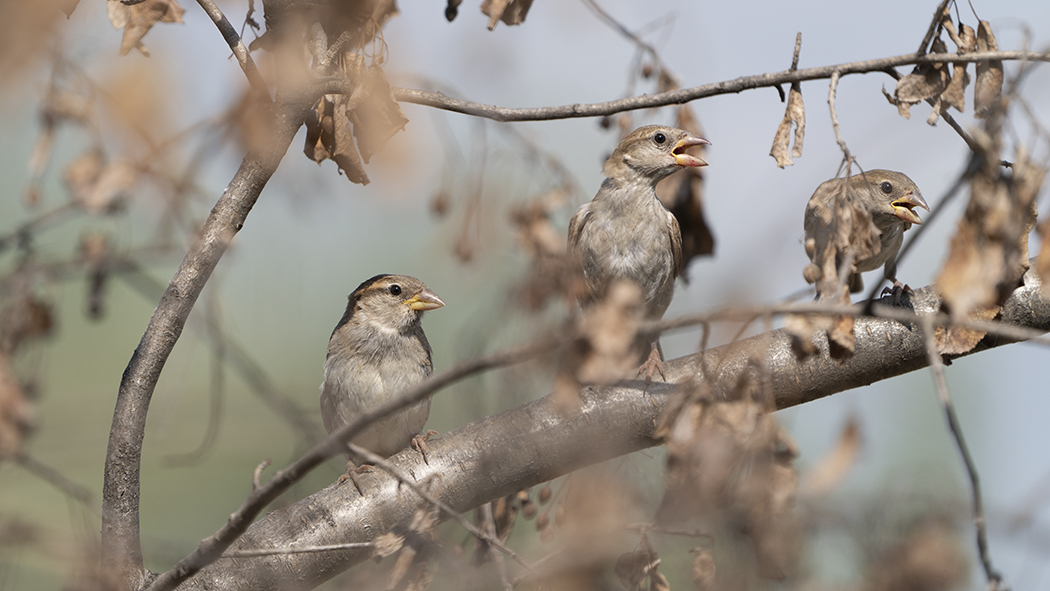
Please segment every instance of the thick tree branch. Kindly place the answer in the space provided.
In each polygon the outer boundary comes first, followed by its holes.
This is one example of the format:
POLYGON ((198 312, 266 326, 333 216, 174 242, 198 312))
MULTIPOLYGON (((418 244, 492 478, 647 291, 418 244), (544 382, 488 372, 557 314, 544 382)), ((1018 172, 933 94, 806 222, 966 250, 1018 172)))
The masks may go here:
MULTIPOLYGON (((920 56, 910 54, 880 59, 748 76, 689 88, 598 103, 535 108, 506 108, 452 98, 442 93, 403 88, 391 88, 396 100, 505 122, 545 120, 606 116, 626 111, 680 104, 707 97, 809 80, 828 79, 837 72, 841 76, 885 71, 895 67, 928 63, 975 62, 993 59, 1009 61, 1020 60, 1050 62, 1050 52, 1007 51, 964 54, 931 54, 920 56)), ((321 84, 321 94, 350 94, 353 89, 352 81, 332 79, 321 84)))
MULTIPOLYGON (((584 389, 581 412, 564 415, 553 409, 550 397, 477 421, 430 442, 430 465, 424 464, 417 453, 409 449, 388 461, 418 481, 431 480, 430 493, 457 511, 464 512, 499 497, 553 479, 577 468, 658 444, 651 433, 674 386, 655 382, 644 391, 642 382, 634 381, 612 387, 584 389)), ((929 363, 922 329, 893 320, 866 317, 856 320, 857 353, 845 363, 829 359, 825 341, 820 354, 801 362, 793 354, 789 335, 781 330, 664 363, 669 378, 678 380, 695 377, 709 382, 716 396, 727 396, 742 377, 764 371, 778 408, 785 408, 918 369, 929 363), (764 364, 754 361, 764 355, 764 364)), ((426 502, 413 492, 400 487, 395 477, 377 471, 360 479, 366 495, 360 496, 353 487, 334 485, 256 522, 232 547, 238 552, 257 549, 367 542, 399 523, 407 523, 426 502)), ((222 558, 183 583, 183 589, 244 588, 267 590, 311 588, 371 556, 367 548, 324 553, 231 560, 222 558)), ((1011 296, 1003 310, 1003 322, 1041 331, 1050 330, 1050 303, 1034 280, 1011 296)), ((939 300, 930 287, 916 291, 909 300, 916 314, 933 315, 939 308, 939 300)), ((988 336, 973 352, 1013 342, 1009 338, 988 336)))
POLYGON ((139 500, 141 449, 149 403, 161 371, 183 328, 196 300, 215 267, 243 223, 266 183, 276 169, 301 123, 305 110, 299 102, 282 104, 274 110, 272 135, 263 152, 252 151, 243 161, 240 168, 214 207, 162 297, 122 377, 112 423, 104 476, 102 541, 103 563, 118 572, 126 589, 140 588, 144 575, 139 534, 139 500))

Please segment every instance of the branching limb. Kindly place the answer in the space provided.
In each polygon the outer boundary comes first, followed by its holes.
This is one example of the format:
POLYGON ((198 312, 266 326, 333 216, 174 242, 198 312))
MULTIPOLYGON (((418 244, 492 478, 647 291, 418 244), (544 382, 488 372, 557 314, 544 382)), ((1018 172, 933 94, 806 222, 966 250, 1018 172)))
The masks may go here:
MULTIPOLYGON (((430 492, 460 514, 494 499, 552 479, 587 465, 658 444, 651 433, 674 385, 653 382, 644 393, 642 381, 628 381, 612 387, 584 389, 579 413, 558 413, 549 397, 474 422, 431 441, 430 464, 423 464, 416 452, 408 450, 387 460, 420 482, 439 474, 441 488, 430 492)), ((825 341, 821 353, 799 362, 793 353, 790 335, 780 329, 698 354, 665 362, 665 371, 676 380, 693 377, 709 382, 714 397, 727 397, 736 383, 757 371, 764 372, 778 409, 789 407, 925 367, 930 363, 922 329, 894 320, 865 317, 856 322, 857 345, 855 355, 844 363, 829 359, 825 341), (753 362, 756 353, 766 357, 760 370, 753 362)), ((331 486, 299 502, 273 512, 256 522, 236 543, 237 550, 298 545, 321 545, 333 542, 366 542, 398 523, 408 523, 417 509, 429 504, 417 495, 400 492, 397 478, 377 471, 365 498, 349 487, 331 486)), ((371 556, 367 550, 267 559, 209 566, 182 584, 185 589, 232 588, 239 587, 266 590, 312 587, 371 556)), ((1035 331, 1050 330, 1050 304, 1037 284, 1017 289, 1003 308, 1003 323, 1035 331)), ((914 310, 900 309, 901 314, 936 315, 940 303, 932 287, 916 290, 910 299, 914 310)), ((986 338, 974 351, 1013 342, 1007 338, 986 338)))
POLYGON ((274 111, 272 134, 264 152, 251 152, 243 161, 240 168, 212 210, 164 293, 123 375, 117 399, 107 452, 103 491, 102 560, 118 573, 125 589, 138 589, 144 578, 139 528, 139 503, 141 448, 150 400, 162 369, 175 344, 202 289, 235 235, 240 229, 266 183, 277 168, 305 114, 304 101, 281 103, 274 111))

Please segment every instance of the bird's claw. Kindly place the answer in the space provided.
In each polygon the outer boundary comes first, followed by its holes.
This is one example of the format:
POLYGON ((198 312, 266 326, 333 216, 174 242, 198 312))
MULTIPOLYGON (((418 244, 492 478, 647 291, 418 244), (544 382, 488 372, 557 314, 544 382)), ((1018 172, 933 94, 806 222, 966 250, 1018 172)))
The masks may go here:
POLYGON ((374 471, 373 466, 365 464, 358 466, 351 461, 347 461, 345 473, 339 476, 337 480, 337 485, 341 485, 350 480, 360 495, 364 496, 363 490, 359 481, 358 476, 360 474, 374 471))
POLYGON ((666 382, 666 376, 663 369, 662 359, 655 343, 653 343, 651 351, 647 359, 639 367, 636 375, 640 376, 644 373, 646 377, 645 382, 646 387, 652 382, 652 378, 656 373, 660 374, 662 381, 666 382))
POLYGON ((436 431, 432 430, 428 430, 425 434, 414 436, 411 441, 411 447, 420 452, 426 464, 429 465, 428 457, 430 452, 429 448, 425 442, 431 437, 440 434, 436 431))
POLYGON ((901 283, 900 281, 894 280, 894 283, 892 287, 886 286, 888 287, 884 287, 880 296, 892 295, 892 303, 894 306, 898 306, 902 303, 903 295, 906 293, 911 294, 915 292, 906 284, 901 283))

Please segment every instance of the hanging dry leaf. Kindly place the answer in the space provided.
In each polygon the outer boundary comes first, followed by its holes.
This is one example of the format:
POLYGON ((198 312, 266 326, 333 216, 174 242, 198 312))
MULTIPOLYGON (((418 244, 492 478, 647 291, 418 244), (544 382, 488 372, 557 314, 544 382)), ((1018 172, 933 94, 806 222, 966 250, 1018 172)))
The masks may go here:
POLYGON ((716 566, 713 557, 709 551, 701 547, 691 549, 690 552, 696 554, 692 566, 692 579, 697 591, 716 591, 716 566))
POLYGON ((532 4, 533 0, 483 0, 481 7, 482 12, 489 17, 488 29, 493 30, 498 22, 501 21, 508 25, 517 25, 523 23, 532 4))
POLYGON ((122 162, 107 163, 101 149, 93 147, 68 164, 63 177, 71 193, 71 199, 89 213, 110 213, 119 208, 128 191, 137 181, 137 172, 130 164, 122 162))
POLYGON ((14 458, 21 455, 25 438, 34 423, 34 409, 27 399, 14 373, 8 353, 0 351, 0 460, 14 458))
POLYGON ((792 84, 788 96, 785 114, 782 121, 778 127, 770 154, 775 158, 778 167, 783 168, 794 164, 790 157, 800 158, 802 153, 805 130, 805 113, 800 84, 796 82, 792 84), (789 156, 788 147, 792 125, 795 125, 794 144, 789 156))
POLYGON ((614 570, 621 584, 627 591, 642 591, 644 582, 656 568, 660 561, 655 552, 645 549, 621 554, 616 561, 614 570))
POLYGON ((346 113, 347 96, 339 95, 326 95, 311 112, 304 123, 307 129, 304 151, 307 157, 319 163, 326 159, 332 159, 350 181, 359 184, 366 185, 370 182, 360 156, 354 143, 350 120, 346 113))
POLYGON ((609 287, 604 298, 584 308, 578 323, 578 335, 567 348, 555 380, 554 405, 562 412, 572 412, 580 406, 579 393, 581 384, 608 384, 623 378, 636 368, 641 361, 633 351, 642 317, 641 289, 634 282, 618 280, 609 287))
POLYGON ((931 98, 939 96, 947 87, 949 80, 948 69, 945 64, 920 64, 914 68, 912 72, 899 80, 892 98, 883 88, 884 94, 889 102, 897 106, 900 115, 906 118, 910 118, 910 106, 931 98))
POLYGON ((1030 162, 1023 145, 1018 147, 1012 174, 1007 174, 1000 165, 1000 138, 980 128, 972 132, 983 162, 971 181, 971 196, 957 230, 951 241, 949 255, 936 283, 944 301, 944 306, 956 317, 966 317, 976 310, 1000 305, 1019 284, 1028 266, 1028 235, 1036 220, 1035 197, 1045 177, 1045 169, 1030 162))
POLYGON ((353 125, 353 132, 363 161, 366 165, 372 156, 380 151, 395 134, 403 130, 408 121, 394 97, 390 85, 381 68, 373 66, 356 75, 357 84, 347 108, 350 120, 353 125))
POLYGON ((107 0, 107 12, 111 23, 115 29, 124 29, 120 50, 120 55, 127 55, 132 48, 137 48, 144 56, 149 56, 149 52, 140 41, 156 23, 182 23, 182 16, 185 11, 175 0, 147 0, 131 5, 124 4, 119 0, 107 0))
MULTIPOLYGON (((935 327, 934 335, 938 353, 945 355, 960 355, 971 351, 977 343, 981 341, 987 333, 983 331, 956 325, 935 327)), ((996 306, 978 307, 967 318, 979 320, 994 320, 999 314, 1002 307, 996 306)))
POLYGON ((819 460, 815 464, 806 474, 800 494, 809 498, 824 496, 840 485, 856 461, 861 449, 862 441, 859 421, 852 415, 846 423, 834 448, 819 460))
MULTIPOLYGON (((987 118, 993 109, 999 105, 1004 81, 1002 60, 986 60, 977 62, 974 94, 975 118, 987 118)), ((978 52, 998 51, 997 43, 989 22, 981 20, 979 24, 976 43, 978 52)))
POLYGON ((936 590, 948 590, 961 588, 968 579, 971 568, 966 557, 967 553, 959 544, 960 535, 943 525, 932 523, 920 527, 883 552, 878 561, 870 566, 865 591, 936 590))

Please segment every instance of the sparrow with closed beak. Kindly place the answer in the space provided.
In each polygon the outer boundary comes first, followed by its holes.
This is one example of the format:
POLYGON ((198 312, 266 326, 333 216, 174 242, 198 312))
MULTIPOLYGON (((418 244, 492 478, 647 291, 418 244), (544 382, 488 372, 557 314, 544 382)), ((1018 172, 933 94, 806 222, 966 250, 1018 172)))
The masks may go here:
MULTIPOLYGON (((324 381, 321 386, 320 405, 324 426, 329 434, 351 421, 358 415, 390 400, 430 377, 433 371, 431 348, 421 326, 423 312, 444 306, 443 301, 416 278, 400 275, 377 275, 365 281, 349 296, 346 311, 332 333, 327 350, 324 381)), ((428 397, 373 422, 352 437, 351 442, 386 458, 411 445, 427 456, 420 433, 429 416, 431 401, 428 397)), ((340 480, 353 479, 360 470, 348 461, 347 472, 340 480)))
MULTIPOLYGON (((581 206, 569 223, 568 244, 582 268, 587 291, 579 297, 581 306, 586 307, 603 297, 610 286, 617 280, 629 280, 641 289, 644 318, 649 321, 661 318, 673 298, 674 282, 681 271, 682 250, 679 223, 657 197, 655 187, 660 180, 683 168, 705 166, 704 161, 685 152, 689 148, 710 142, 683 130, 659 125, 639 127, 625 138, 603 165, 605 179, 593 200, 581 206)), ((637 340, 635 348, 641 361, 648 350, 649 356, 639 369, 650 380, 654 372, 663 373, 657 335, 642 334, 637 340)))
POLYGON ((860 173, 845 180, 840 178, 832 179, 821 184, 809 200, 804 217, 805 249, 812 262, 804 269, 804 277, 810 283, 815 283, 824 277, 818 254, 835 235, 834 223, 836 202, 842 194, 842 185, 846 182, 845 200, 866 210, 879 233, 877 247, 853 260, 847 282, 850 292, 859 292, 864 288, 860 273, 884 267, 884 277, 894 283, 895 299, 899 299, 898 291, 905 287, 896 280, 896 256, 902 245, 903 235, 912 225, 923 223, 914 209, 918 207, 930 210, 916 185, 910 178, 899 172, 879 169, 860 173))

